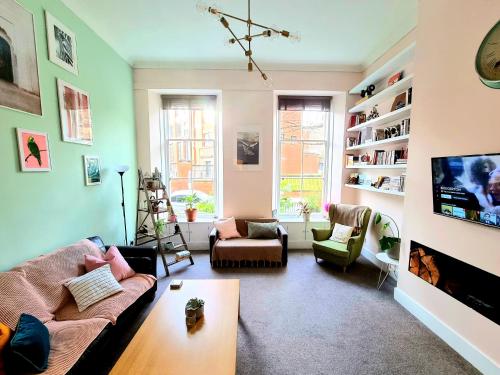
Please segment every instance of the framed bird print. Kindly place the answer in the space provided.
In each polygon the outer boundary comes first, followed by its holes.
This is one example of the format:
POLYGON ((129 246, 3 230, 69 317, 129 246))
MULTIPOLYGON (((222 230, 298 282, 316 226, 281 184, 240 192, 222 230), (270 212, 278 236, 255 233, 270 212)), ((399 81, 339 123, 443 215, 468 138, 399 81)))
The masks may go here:
POLYGON ((47 133, 40 132, 17 128, 18 145, 19 151, 20 167, 23 172, 34 172, 51 171, 51 162, 48 137, 47 133))
POLYGON ((59 79, 57 80, 58 88, 59 104, 62 135, 63 141, 88 145, 93 145, 93 140, 92 123, 90 107, 90 101, 88 93, 59 79))
POLYGON ((101 170, 99 157, 93 156, 84 155, 83 157, 84 161, 85 183, 87 186, 92 185, 96 185, 101 184, 101 170))
POLYGON ((260 148, 261 136, 260 137, 261 132, 259 128, 255 127, 247 127, 236 130, 236 159, 235 163, 238 169, 243 170, 261 170, 261 152, 260 148))
POLYGON ((46 19, 47 35, 49 57, 50 61, 78 76, 76 45, 76 38, 73 32, 49 13, 45 12, 46 19))

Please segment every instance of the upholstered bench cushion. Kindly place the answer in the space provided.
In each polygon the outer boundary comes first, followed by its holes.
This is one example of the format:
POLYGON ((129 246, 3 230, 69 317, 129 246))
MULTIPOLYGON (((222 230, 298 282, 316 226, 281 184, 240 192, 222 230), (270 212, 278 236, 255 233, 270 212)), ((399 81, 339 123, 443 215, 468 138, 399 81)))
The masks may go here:
POLYGON ((278 239, 258 239, 236 238, 223 241, 219 240, 214 245, 212 256, 212 261, 220 261, 224 260, 233 261, 239 261, 243 260, 252 261, 258 261, 281 262, 282 256, 282 245, 278 239))

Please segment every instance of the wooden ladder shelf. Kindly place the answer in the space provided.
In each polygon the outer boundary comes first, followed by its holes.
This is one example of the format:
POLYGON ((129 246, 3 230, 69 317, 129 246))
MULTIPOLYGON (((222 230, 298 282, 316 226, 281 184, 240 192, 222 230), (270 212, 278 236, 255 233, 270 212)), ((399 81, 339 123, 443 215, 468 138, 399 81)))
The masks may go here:
POLYGON ((135 242, 135 246, 140 246, 156 242, 156 248, 161 257, 165 270, 166 276, 170 276, 168 267, 188 259, 192 266, 194 263, 186 241, 178 222, 165 186, 161 179, 161 175, 156 171, 154 177, 144 177, 141 169, 138 170, 138 186, 137 209, 135 242), (175 258, 169 262, 167 259, 167 252, 176 251, 175 258), (161 223, 164 223, 162 232, 156 229, 162 226, 161 223), (181 242, 177 243, 173 242, 176 238, 181 242), (140 204, 142 195, 142 201, 145 205, 140 204))

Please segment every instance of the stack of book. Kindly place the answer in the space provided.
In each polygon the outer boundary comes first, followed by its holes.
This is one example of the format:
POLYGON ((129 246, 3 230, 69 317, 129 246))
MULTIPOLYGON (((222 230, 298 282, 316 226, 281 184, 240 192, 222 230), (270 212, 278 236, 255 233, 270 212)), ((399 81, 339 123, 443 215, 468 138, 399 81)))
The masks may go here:
POLYGON ((387 165, 402 164, 406 164, 407 158, 407 149, 403 148, 404 149, 387 151, 383 150, 375 150, 371 159, 373 165, 387 165))

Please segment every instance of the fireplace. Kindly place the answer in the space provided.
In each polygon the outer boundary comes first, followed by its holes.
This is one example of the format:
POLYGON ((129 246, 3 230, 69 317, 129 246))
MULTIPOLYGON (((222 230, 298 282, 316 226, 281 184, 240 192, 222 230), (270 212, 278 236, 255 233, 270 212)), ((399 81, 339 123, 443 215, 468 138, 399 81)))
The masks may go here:
POLYGON ((500 277, 473 266, 416 242, 411 240, 410 258, 409 261, 409 271, 444 292, 473 309, 487 318, 500 325, 500 277))

